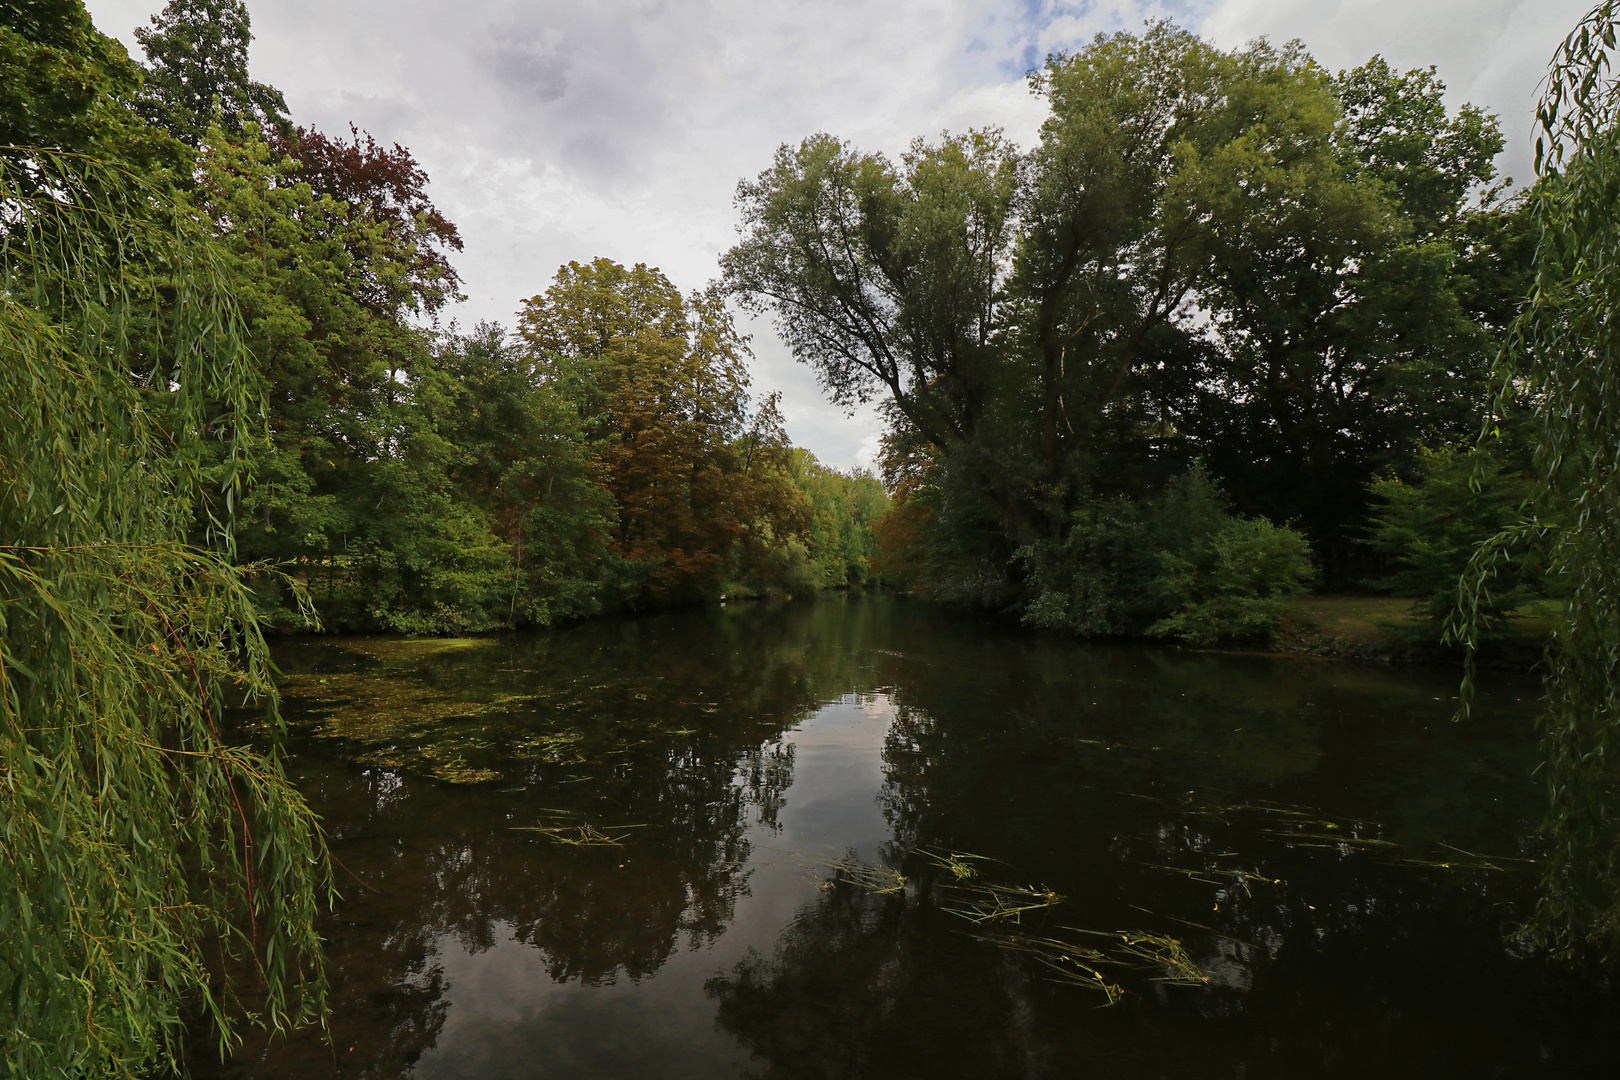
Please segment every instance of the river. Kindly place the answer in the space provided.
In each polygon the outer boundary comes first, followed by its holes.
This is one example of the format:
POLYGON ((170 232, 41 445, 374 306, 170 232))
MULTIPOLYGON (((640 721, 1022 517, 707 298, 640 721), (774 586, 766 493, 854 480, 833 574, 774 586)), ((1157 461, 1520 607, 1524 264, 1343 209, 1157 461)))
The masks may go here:
POLYGON ((814 603, 750 603, 593 621, 534 634, 459 640, 317 639, 280 644, 296 778, 326 822, 343 899, 326 925, 333 1036, 250 1041, 224 1066, 193 1050, 199 1076, 488 1078, 1517 1077, 1610 1074, 1620 1059, 1620 993, 1547 964, 1515 934, 1534 901, 1542 791, 1533 777, 1535 684, 1524 676, 1488 675, 1474 720, 1453 723, 1457 677, 1450 671, 1072 642, 887 597, 836 594, 814 603))

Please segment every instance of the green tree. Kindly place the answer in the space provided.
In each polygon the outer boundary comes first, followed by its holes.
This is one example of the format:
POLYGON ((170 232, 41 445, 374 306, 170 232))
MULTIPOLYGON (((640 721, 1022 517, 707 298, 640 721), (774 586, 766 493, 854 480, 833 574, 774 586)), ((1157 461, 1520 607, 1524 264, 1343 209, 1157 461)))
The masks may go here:
POLYGON ((161 12, 151 17, 149 26, 134 30, 146 56, 145 79, 133 102, 146 119, 194 148, 201 148, 216 121, 233 138, 248 121, 265 128, 290 129, 285 99, 279 90, 249 78, 248 49, 252 39, 249 14, 244 0, 170 0, 161 12))
MULTIPOLYGON (((1209 284, 1201 293, 1222 348, 1217 394, 1207 395, 1190 421, 1206 457, 1248 509, 1299 519, 1322 556, 1328 579, 1342 586, 1353 581, 1362 546, 1355 542, 1366 513, 1366 486, 1376 469, 1406 460, 1415 441, 1468 438, 1476 429, 1500 322, 1492 327, 1476 310, 1474 274, 1486 272, 1492 256, 1474 236, 1516 206, 1479 205, 1471 196, 1494 178, 1493 160, 1503 144, 1494 119, 1469 105, 1449 114, 1434 70, 1396 73, 1379 57, 1332 80, 1299 55, 1299 77, 1319 84, 1316 114, 1292 136, 1295 153, 1260 152, 1234 143, 1222 160, 1207 162, 1216 186, 1201 202, 1212 207, 1209 284)), ((1493 254, 1521 260, 1518 281, 1508 267, 1497 268, 1498 286, 1511 298, 1522 293, 1525 248, 1493 254)), ((1287 88, 1266 88, 1276 100, 1294 96, 1287 88)), ((1277 126, 1262 112, 1257 128, 1277 126)))
POLYGON ((841 587, 863 584, 871 574, 871 560, 876 548, 871 525, 887 513, 891 503, 880 481, 862 468, 845 473, 822 464, 808 450, 794 449, 793 454, 793 480, 806 500, 808 517, 807 548, 817 587, 841 587))
POLYGON ((265 423, 224 271, 210 237, 183 207, 122 169, 81 157, 31 151, 26 166, 0 160, 0 248, 0 574, 7 599, 0 617, 0 941, 0 1044, 7 1076, 129 1075, 175 1058, 183 1011, 201 1007, 229 1042, 250 988, 221 979, 218 964, 252 976, 252 1016, 275 1029, 322 1014, 324 994, 313 922, 319 891, 329 883, 319 825, 279 765, 272 671, 245 573, 232 565, 230 512, 265 423), (245 704, 267 709, 268 752, 234 743, 224 732, 224 710, 245 704), (201 504, 207 547, 189 542, 201 504), (208 475, 223 487, 216 499, 200 499, 208 475))
POLYGON ((22 0, 0 6, 0 146, 9 147, 4 155, 25 166, 30 155, 18 148, 43 148, 84 153, 108 163, 123 163, 150 177, 165 170, 183 175, 190 170, 185 147, 144 123, 126 104, 139 90, 143 74, 120 43, 96 30, 81 0, 22 0))
POLYGON ((1287 597, 1303 592, 1315 579, 1308 542, 1296 531, 1261 518, 1250 519, 1234 513, 1229 499, 1200 462, 1171 480, 1160 495, 1148 500, 1095 499, 1077 510, 1062 543, 1037 543, 1021 552, 1037 592, 1023 619, 1028 625, 1092 636, 1143 634, 1205 645, 1231 640, 1270 643, 1279 632, 1287 597))
POLYGON ((960 479, 959 518, 989 518, 990 530, 961 530, 992 541, 981 559, 998 565, 1011 553, 1000 534, 1023 519, 1016 483, 1007 483, 1006 448, 984 435, 998 420, 996 396, 1007 388, 1000 378, 1007 316, 1000 283, 1013 255, 1018 156, 998 132, 985 131, 946 137, 937 144, 915 141, 897 166, 879 154, 863 154, 827 134, 810 137, 796 148, 781 147, 771 168, 737 189, 744 237, 722 259, 726 287, 749 311, 774 313, 777 330, 801 360, 812 365, 834 404, 847 405, 885 398, 894 423, 917 442, 939 449, 945 470, 960 479))
POLYGON ((496 325, 483 323, 468 335, 442 334, 431 366, 418 371, 396 409, 406 419, 383 470, 379 537, 397 568, 386 594, 374 583, 368 602, 385 624, 395 629, 441 631, 544 624, 619 608, 631 597, 632 574, 608 547, 616 521, 601 467, 592 460, 575 408, 553 385, 537 378, 530 357, 496 325))
POLYGON ((1620 481, 1620 381, 1614 368, 1620 349, 1620 216, 1620 84, 1611 73, 1620 4, 1607 0, 1589 12, 1557 51, 1538 111, 1537 180, 1530 205, 1540 232, 1532 291, 1498 364, 1500 414, 1522 401, 1533 416, 1534 487, 1528 518, 1480 544, 1459 589, 1461 614, 1454 630, 1472 650, 1492 601, 1492 585, 1503 557, 1519 545, 1545 543, 1551 575, 1569 589, 1545 657, 1545 702, 1541 725, 1551 805, 1547 825, 1549 844, 1542 894, 1531 928, 1556 955, 1620 957, 1620 829, 1613 808, 1620 793, 1620 481))
POLYGON ((774 396, 749 413, 746 341, 738 334, 720 296, 711 291, 684 297, 658 270, 641 265, 628 269, 603 258, 588 265, 568 263, 547 291, 526 301, 519 323, 539 378, 573 400, 617 515, 610 549, 644 576, 644 600, 684 600, 719 594, 736 585, 765 589, 779 588, 784 567, 774 555, 803 532, 802 501, 791 481, 791 457, 774 396))
POLYGON ((1344 582, 1367 507, 1365 486, 1379 467, 1405 460, 1421 438, 1456 438, 1476 424, 1493 336, 1505 326, 1527 253, 1521 203, 1481 193, 1501 143, 1494 120, 1470 106, 1449 113, 1433 71, 1397 73, 1380 59, 1333 78, 1296 44, 1223 51, 1163 21, 1138 34, 1103 35, 1073 54, 1052 55, 1030 83, 1051 107, 1038 144, 1023 155, 992 131, 917 142, 896 164, 820 134, 778 152, 772 167, 738 187, 742 239, 722 258, 726 285, 751 310, 775 314, 778 330, 839 404, 887 397, 896 458, 929 459, 928 547, 936 593, 1018 608, 1035 599, 1015 552, 1054 551, 1096 500, 1149 499, 1196 460, 1205 461, 1244 513, 1297 522, 1317 547, 1330 581, 1344 582))
MULTIPOLYGON (((216 227, 269 407, 272 441, 260 458, 254 483, 245 494, 240 540, 245 557, 293 563, 309 581, 329 625, 396 628, 395 615, 417 625, 416 602, 430 596, 419 576, 435 565, 431 553, 468 552, 461 568, 442 571, 484 597, 450 604, 447 626, 484 622, 495 592, 507 589, 488 576, 501 558, 486 528, 473 529, 468 508, 444 513, 446 498, 460 506, 445 470, 453 453, 434 433, 433 334, 422 323, 454 296, 455 278, 442 250, 460 241, 421 193, 425 178, 402 148, 387 151, 356 135, 352 144, 304 132, 298 148, 315 166, 265 141, 249 126, 232 142, 216 127, 204 147, 192 200, 216 227)), ((264 598, 277 619, 293 618, 287 597, 264 598)))
MULTIPOLYGON (((1450 445, 1419 450, 1415 477, 1409 481, 1392 470, 1372 481, 1370 492, 1380 503, 1371 514, 1370 546, 1393 562, 1393 571, 1372 583, 1397 595, 1412 597, 1437 632, 1456 608, 1457 583, 1481 541, 1518 522, 1533 490, 1525 456, 1513 455, 1505 462, 1498 447, 1484 446, 1467 450, 1450 445)), ((1513 552, 1510 563, 1501 565, 1489 600, 1479 613, 1492 621, 1499 621, 1531 599, 1546 594, 1545 570, 1535 550, 1523 549, 1513 552)))

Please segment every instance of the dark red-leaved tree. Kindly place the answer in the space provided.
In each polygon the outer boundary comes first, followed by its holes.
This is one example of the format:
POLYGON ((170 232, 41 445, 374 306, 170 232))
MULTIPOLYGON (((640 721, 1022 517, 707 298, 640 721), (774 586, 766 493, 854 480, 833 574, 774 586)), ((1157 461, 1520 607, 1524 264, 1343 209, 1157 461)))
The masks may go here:
POLYGON ((404 278, 390 280, 369 274, 356 284, 358 297, 377 310, 405 308, 416 313, 435 315, 455 294, 461 279, 449 261, 449 252, 464 248, 456 226, 435 207, 424 190, 429 177, 407 148, 395 142, 391 150, 351 123, 349 139, 332 138, 312 128, 297 127, 290 139, 270 131, 272 146, 299 162, 298 179, 347 206, 350 223, 370 222, 372 230, 348 231, 348 243, 359 267, 373 264, 380 246, 392 247, 395 261, 406 251, 404 278))

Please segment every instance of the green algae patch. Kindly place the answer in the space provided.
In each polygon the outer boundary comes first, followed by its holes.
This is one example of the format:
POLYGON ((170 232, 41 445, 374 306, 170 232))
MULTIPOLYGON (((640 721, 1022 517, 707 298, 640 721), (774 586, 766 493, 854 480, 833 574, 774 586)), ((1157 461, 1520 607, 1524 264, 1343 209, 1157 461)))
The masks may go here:
POLYGON ((292 654, 280 684, 288 704, 288 720, 302 735, 342 743, 344 756, 361 765, 409 771, 455 785, 514 780, 579 784, 622 793, 630 765, 645 758, 676 762, 676 774, 718 770, 730 757, 697 749, 717 736, 747 735, 769 738, 799 717, 814 700, 796 680, 718 679, 714 668, 689 662, 668 669, 625 660, 591 640, 576 654, 567 638, 512 641, 499 638, 356 638, 323 641, 292 654))
POLYGON ((352 638, 331 642, 342 668, 332 671, 331 655, 321 666, 329 670, 285 674, 280 688, 296 705, 293 720, 316 737, 343 741, 355 748, 349 756, 360 764, 417 771, 450 783, 482 783, 503 778, 503 772, 488 761, 495 743, 487 735, 491 714, 504 713, 529 701, 529 695, 500 692, 485 679, 458 677, 466 662, 499 642, 492 638, 352 638))
POLYGON ((493 646, 500 641, 496 638, 359 638, 339 640, 336 644, 347 652, 383 661, 401 659, 407 660, 493 646))
POLYGON ((469 701, 458 692, 431 685, 429 681, 406 672, 358 671, 289 675, 282 680, 284 694, 297 698, 317 737, 347 741, 357 749, 350 756, 362 765, 419 770, 451 783, 480 783, 503 778, 501 770, 468 762, 468 755, 490 750, 484 719, 492 712, 505 711, 522 699, 517 695, 500 695, 489 701, 469 701))

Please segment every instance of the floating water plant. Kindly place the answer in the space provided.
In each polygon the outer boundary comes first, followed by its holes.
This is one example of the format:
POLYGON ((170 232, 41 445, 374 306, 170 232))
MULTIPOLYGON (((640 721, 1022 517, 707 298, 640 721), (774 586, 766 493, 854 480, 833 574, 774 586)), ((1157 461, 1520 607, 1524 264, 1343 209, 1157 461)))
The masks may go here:
POLYGON ((817 888, 827 891, 846 884, 855 886, 875 895, 894 896, 903 893, 908 879, 897 870, 885 864, 862 863, 852 851, 841 858, 832 858, 788 852, 789 857, 805 868, 826 875, 816 882, 817 888))
MULTIPOLYGON (((1027 957, 1048 970, 1053 979, 1101 992, 1111 1006, 1127 991, 1100 971, 1103 966, 1157 971, 1156 981, 1177 985, 1204 986, 1209 980, 1176 937, 1142 930, 1090 930, 1060 926, 1068 938, 1024 932, 1023 920, 1032 913, 1060 908, 1068 900, 1053 889, 984 881, 984 871, 1001 860, 949 850, 916 849, 910 853, 947 874, 923 894, 932 897, 938 909, 975 925, 969 937, 1027 957)), ((853 853, 833 860, 789 852, 790 857, 807 867, 831 872, 816 884, 824 891, 850 885, 874 895, 903 898, 908 878, 891 865, 859 863, 853 853)))
MULTIPOLYGON (((512 831, 537 833, 561 844, 574 847, 623 847, 625 841, 633 835, 634 830, 646 828, 646 824, 626 824, 599 828, 588 823, 515 826, 512 831)), ((571 816, 562 811, 562 816, 571 816)))

